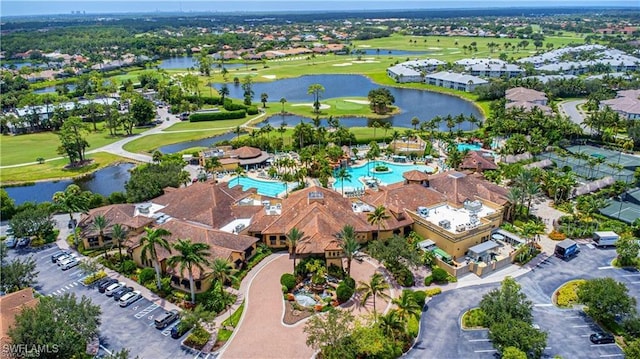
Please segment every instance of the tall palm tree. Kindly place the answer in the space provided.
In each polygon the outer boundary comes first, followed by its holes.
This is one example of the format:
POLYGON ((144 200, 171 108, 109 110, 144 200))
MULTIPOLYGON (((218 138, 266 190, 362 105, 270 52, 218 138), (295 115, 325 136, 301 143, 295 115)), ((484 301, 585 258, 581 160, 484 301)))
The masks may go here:
POLYGON ((221 163, 219 158, 217 156, 213 156, 211 157, 206 159, 205 162, 205 170, 208 172, 212 173, 217 168, 221 167, 221 163))
POLYGON ((224 283, 231 281, 235 279, 233 266, 228 260, 220 258, 216 258, 211 265, 212 274, 212 278, 220 283, 220 288, 222 297, 224 298, 225 291, 224 290, 224 283))
POLYGON ((107 248, 104 244, 104 233, 105 229, 109 226, 110 222, 102 215, 96 215, 91 226, 94 230, 98 231, 98 234, 99 242, 103 244, 105 257, 107 257, 107 248))
POLYGON ((199 269, 201 273, 204 271, 204 266, 208 264, 207 256, 209 255, 210 245, 203 243, 194 243, 189 239, 178 239, 173 248, 180 253, 168 259, 167 264, 172 267, 178 266, 181 278, 186 268, 189 278, 191 296, 191 302, 195 304, 195 288, 193 274, 193 268, 195 267, 199 269))
POLYGON ((286 235, 287 243, 289 246, 289 251, 293 258, 293 270, 295 274, 296 262, 297 243, 304 237, 304 233, 300 231, 294 226, 286 235))
POLYGON ((283 97, 278 101, 282 104, 282 108, 281 113, 284 113, 285 111, 285 104, 287 101, 285 97, 283 97))
MULTIPOLYGON (((70 218, 70 223, 73 223, 73 212, 80 212, 85 213, 88 209, 88 203, 89 205, 88 197, 81 189, 78 185, 72 184, 62 191, 55 192, 52 198, 53 203, 56 208, 69 214, 70 218)), ((73 225, 74 244, 78 246, 78 237, 75 229, 75 225, 73 225)))
POLYGON ((350 275, 351 264, 355 255, 360 248, 360 245, 357 241, 355 237, 355 230, 353 226, 347 224, 343 228, 339 235, 340 239, 341 237, 340 247, 342 250, 347 261, 347 273, 349 277, 350 275))
POLYGON ((127 232, 125 228, 125 227, 120 224, 116 223, 117 224, 114 224, 111 230, 111 236, 113 241, 117 244, 119 253, 120 262, 122 263, 122 244, 127 237, 127 232))
POLYGON ((383 332, 385 336, 390 337, 395 340, 397 333, 402 332, 405 328, 405 323, 398 315, 397 311, 392 311, 387 314, 380 317, 379 326, 383 332))
POLYGON ((395 310, 399 318, 406 322, 410 317, 419 318, 422 309, 415 299, 412 292, 408 291, 403 291, 400 297, 392 300, 392 303, 398 307, 395 310))
POLYGON ((386 300, 390 298, 384 291, 389 288, 389 284, 384 281, 382 274, 376 272, 372 276, 368 282, 360 281, 357 290, 361 297, 361 305, 364 305, 370 297, 373 299, 373 303, 374 321, 377 322, 376 301, 376 296, 386 300))
POLYGON ((351 180, 352 178, 351 174, 349 172, 346 168, 342 167, 336 172, 336 178, 341 181, 341 189, 343 197, 344 195, 344 181, 347 180, 351 180))
POLYGON ((246 174, 246 172, 244 168, 240 166, 236 167, 235 171, 234 171, 237 177, 237 183, 239 186, 240 182, 240 178, 245 176, 246 174))
POLYGON ((384 221, 385 220, 389 218, 389 216, 386 212, 386 208, 382 205, 376 207, 374 211, 369 213, 367 217, 367 221, 372 225, 376 225, 377 227, 377 232, 376 237, 379 238, 379 233, 384 221))
POLYGON ((144 227, 145 233, 140 241, 141 247, 141 258, 144 262, 148 259, 152 261, 156 273, 157 287, 159 290, 161 287, 161 272, 160 265, 157 254, 157 246, 165 249, 171 253, 171 249, 166 237, 172 235, 168 230, 161 228, 157 228, 153 229, 148 227, 144 227))

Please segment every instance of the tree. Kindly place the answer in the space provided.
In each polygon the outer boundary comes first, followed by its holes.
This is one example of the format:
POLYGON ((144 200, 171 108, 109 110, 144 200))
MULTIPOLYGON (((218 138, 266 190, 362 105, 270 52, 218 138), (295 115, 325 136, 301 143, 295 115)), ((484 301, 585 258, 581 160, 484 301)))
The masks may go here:
POLYGON ((414 128, 414 130, 416 130, 418 125, 420 124, 420 121, 417 116, 416 118, 415 115, 411 120, 411 124, 414 128))
POLYGON ((634 266, 637 262, 637 258, 639 254, 640 250, 640 246, 635 238, 629 235, 622 235, 616 242, 616 249, 618 265, 623 266, 634 266))
POLYGON ((381 273, 376 272, 370 278, 369 282, 365 282, 361 281, 358 286, 357 291, 361 296, 361 305, 365 305, 369 298, 372 298, 373 302, 374 321, 378 322, 377 321, 376 304, 376 296, 389 301, 390 298, 384 291, 389 288, 389 284, 385 282, 384 278, 381 273))
POLYGON ((135 95, 130 106, 129 112, 133 119, 134 123, 138 125, 147 124, 155 117, 156 113, 154 105, 151 101, 146 99, 140 95, 135 95))
POLYGON ((625 316, 635 313, 636 299, 628 295, 628 290, 625 284, 618 282, 611 278, 597 278, 588 280, 578 288, 577 294, 579 301, 587 306, 586 312, 595 320, 605 323, 610 323, 615 320, 616 316, 625 316))
POLYGON ((222 84, 219 90, 218 91, 221 97, 221 103, 224 104, 224 99, 225 101, 226 96, 229 96, 230 92, 228 87, 227 84, 222 84))
POLYGON ((406 322, 408 321, 410 317, 419 318, 422 310, 421 306, 417 303, 414 296, 412 291, 408 290, 403 290, 401 296, 391 301, 398 307, 395 310, 399 318, 406 322))
POLYGON ((103 243, 105 255, 105 258, 107 255, 107 248, 104 244, 104 233, 105 229, 110 225, 109 221, 102 215, 96 215, 93 220, 93 222, 91 225, 92 229, 98 232, 99 242, 103 243))
POLYGON ((344 255, 347 260, 347 275, 350 276, 351 264, 354 257, 357 252, 360 248, 360 245, 357 241, 355 237, 355 228, 347 223, 339 234, 340 240, 340 247, 344 255))
POLYGON ((10 225, 11 232, 16 238, 31 237, 36 236, 40 239, 44 239, 52 234, 55 226, 55 223, 52 217, 50 208, 48 206, 40 204, 42 205, 33 205, 27 206, 11 218, 10 225))
POLYGON ((184 271, 187 271, 189 280, 191 296, 191 302, 195 304, 195 288, 193 274, 193 268, 195 267, 199 269, 201 273, 204 272, 204 266, 208 264, 208 258, 210 246, 204 243, 194 243, 189 239, 178 239, 173 248, 180 254, 170 257, 167 262, 167 265, 173 267, 178 266, 180 271, 175 273, 182 277, 184 276, 184 271))
MULTIPOLYGON (((101 311, 99 305, 93 305, 90 299, 84 296, 78 301, 75 294, 66 293, 60 296, 48 297, 40 297, 39 302, 33 307, 25 307, 15 318, 15 322, 9 330, 8 334, 14 347, 27 349, 37 347, 44 347, 50 349, 37 352, 40 358, 48 359, 63 358, 81 358, 86 356, 86 344, 89 339, 98 335, 101 311)), ((22 356, 28 356, 29 353, 22 353, 22 356)))
POLYGON ((298 242, 304 237, 304 233, 300 231, 294 226, 286 235, 287 243, 289 246, 289 250, 290 254, 293 258, 293 269, 295 273, 296 266, 296 255, 298 242))
POLYGON ((323 354, 323 357, 327 355, 326 351, 331 351, 334 355, 332 358, 338 357, 335 354, 339 353, 346 338, 350 335, 353 328, 354 318, 352 314, 348 311, 342 310, 330 310, 326 315, 320 316, 312 316, 304 327, 304 331, 307 335, 306 344, 316 350, 320 350, 323 354))
POLYGON ((285 111, 285 104, 287 101, 285 97, 282 97, 279 102, 282 104, 282 108, 281 113, 284 113, 285 111))
POLYGON ((15 204, 14 200, 9 196, 7 192, 4 188, 0 188, 0 220, 6 220, 11 219, 14 214, 16 213, 15 204))
POLYGON ((449 167, 455 169, 459 167, 462 163, 467 154, 468 151, 459 151, 456 145, 451 145, 453 146, 449 146, 446 159, 445 162, 449 167))
POLYGON ((266 108, 266 104, 268 100, 268 94, 266 93, 261 93, 260 98, 261 96, 261 101, 263 105, 263 108, 266 108))
POLYGON ((515 347, 507 347, 502 350, 502 354, 501 358, 504 359, 527 359, 527 357, 526 353, 515 347))
POLYGON ((171 254, 171 248, 165 237, 172 235, 168 230, 161 228, 154 228, 144 227, 145 233, 140 240, 141 250, 141 258, 143 262, 151 260, 156 273, 156 280, 157 288, 161 290, 161 269, 157 254, 157 247, 164 248, 171 254))
POLYGON ((250 75, 248 75, 243 78, 242 83, 244 102, 245 105, 250 106, 253 99, 254 93, 253 89, 252 88, 252 79, 250 75))
POLYGON ((527 323, 532 323, 532 302, 528 300, 525 294, 520 291, 521 287, 513 278, 507 277, 502 282, 501 287, 492 290, 484 295, 480 303, 480 308, 485 314, 485 324, 490 327, 495 323, 500 322, 504 322, 510 319, 515 319, 527 323))
POLYGON ((370 108, 377 114, 384 114, 388 112, 390 106, 395 103, 395 99, 388 88, 377 88, 369 91, 368 96, 367 96, 370 104, 370 108))
POLYGON ((640 339, 636 339, 629 343, 627 345, 623 350, 624 354, 625 354, 625 358, 640 358, 640 339))
POLYGON ((88 131, 87 126, 83 123, 81 118, 74 116, 66 120, 63 124, 58 133, 61 145, 58 149, 58 154, 66 154, 72 166, 75 162, 83 162, 85 159, 85 151, 89 144, 84 136, 88 131))
POLYGON ((510 318, 505 321, 496 322, 490 326, 489 337, 493 343, 494 347, 501 352, 510 347, 516 348, 522 352, 526 353, 528 358, 540 358, 546 346, 547 333, 541 331, 532 327, 529 323, 514 318, 510 318))
MULTIPOLYGON (((52 200, 55 208, 69 214, 71 220, 73 220, 73 213, 78 212, 85 213, 88 209, 89 199, 86 192, 83 192, 80 187, 74 184, 70 184, 65 190, 54 193, 52 200)), ((74 225, 74 242, 77 247, 78 244, 78 240, 74 225)))
POLYGON ((245 169, 243 167, 239 166, 238 165, 234 171, 236 175, 238 186, 240 183, 240 179, 241 177, 245 177, 246 173, 245 169))
POLYGON ((376 238, 379 238, 379 235, 381 226, 384 226, 384 221, 390 217, 386 212, 386 208, 382 205, 376 207, 374 211, 369 213, 367 216, 367 221, 372 225, 376 225, 377 229, 376 238))
POLYGON ((211 264, 212 275, 212 279, 217 281, 220 285, 221 294, 224 298, 224 284, 231 281, 235 280, 234 271, 232 264, 228 260, 220 258, 216 258, 211 264))
POLYGON ((313 106, 315 114, 320 112, 320 100, 321 94, 325 92, 325 88, 322 85, 318 84, 312 84, 308 87, 307 94, 312 94, 314 99, 313 106))
POLYGON ((32 256, 28 257, 23 260, 16 258, 9 262, 6 261, 7 249, 6 245, 0 241, 0 270, 2 274, 0 277, 0 291, 7 293, 11 293, 35 285, 37 282, 36 278, 39 273, 36 269, 37 268, 35 260, 32 256))
POLYGON ((119 253, 120 262, 121 264, 123 260, 122 251, 122 243, 126 240, 127 236, 127 231, 124 226, 118 223, 115 223, 111 229, 111 236, 113 241, 117 244, 119 253))
POLYGON ((352 176, 351 175, 347 169, 343 167, 341 167, 336 173, 336 179, 340 180, 341 182, 341 188, 342 194, 344 197, 344 182, 347 180, 351 180, 352 176))
POLYGON ((208 158, 205 161, 205 165, 204 167, 207 172, 212 173, 218 168, 220 168, 222 165, 218 156, 213 156, 208 158))

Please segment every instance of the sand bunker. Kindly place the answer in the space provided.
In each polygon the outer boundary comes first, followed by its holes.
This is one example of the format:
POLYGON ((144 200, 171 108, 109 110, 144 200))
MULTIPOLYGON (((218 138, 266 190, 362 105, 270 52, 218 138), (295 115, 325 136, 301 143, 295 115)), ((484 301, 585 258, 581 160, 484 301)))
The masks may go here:
MULTIPOLYGON (((303 103, 299 104, 293 104, 292 106, 296 107, 303 106, 313 107, 313 104, 311 103, 303 103)), ((330 108, 330 106, 326 104, 321 104, 320 107, 320 109, 325 110, 330 108)))
POLYGON ((268 79, 276 79, 276 75, 264 75, 261 77, 268 79))
POLYGON ((370 103, 370 101, 366 100, 348 99, 345 99, 344 101, 363 105, 369 105, 370 103))
POLYGON ((333 64, 332 66, 342 67, 346 66, 350 66, 353 64, 351 63, 342 63, 338 64, 333 64))

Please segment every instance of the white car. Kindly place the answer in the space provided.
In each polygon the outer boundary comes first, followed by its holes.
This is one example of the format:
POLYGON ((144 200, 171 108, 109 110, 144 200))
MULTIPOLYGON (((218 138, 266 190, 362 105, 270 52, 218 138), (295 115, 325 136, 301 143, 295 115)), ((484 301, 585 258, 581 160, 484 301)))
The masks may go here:
POLYGON ((67 270, 76 266, 80 263, 76 258, 73 258, 61 265, 62 270, 67 270))
POLYGON ((15 248, 18 242, 15 237, 9 236, 4 240, 4 244, 5 244, 7 248, 15 248))
POLYGON ((111 285, 106 289, 105 294, 110 297, 113 296, 114 292, 120 288, 127 285, 123 282, 119 282, 111 285))
POLYGON ((62 267, 62 268, 69 263, 73 261, 77 261, 77 258, 74 256, 69 256, 64 259, 57 262, 58 266, 62 267))
POLYGON ((69 253, 65 255, 63 255, 61 256, 56 259, 56 262, 58 265, 59 266, 64 262, 71 259, 72 258, 76 258, 75 254, 69 253))
POLYGON ((120 298, 119 304, 121 307, 125 307, 131 304, 137 300, 141 298, 141 292, 139 291, 133 291, 126 294, 120 298))

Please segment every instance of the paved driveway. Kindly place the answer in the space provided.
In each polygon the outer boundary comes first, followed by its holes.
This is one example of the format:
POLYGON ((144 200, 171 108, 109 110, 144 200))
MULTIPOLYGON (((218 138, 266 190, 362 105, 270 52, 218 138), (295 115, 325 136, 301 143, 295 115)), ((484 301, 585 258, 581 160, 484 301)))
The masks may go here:
POLYGON ((572 101, 564 102, 560 104, 560 108, 563 113, 570 118, 570 120, 581 127, 587 134, 591 133, 590 128, 583 126, 583 122, 585 117, 584 114, 576 107, 587 102, 583 99, 581 100, 576 100, 572 101))
MULTIPOLYGON (((637 297, 640 295, 640 272, 611 268, 610 263, 615 256, 615 249, 600 249, 583 246, 582 252, 571 261, 564 261, 554 257, 550 257, 529 273, 517 278, 524 292, 533 303, 534 322, 549 334, 544 356, 550 358, 556 355, 566 358, 592 358, 623 357, 622 350, 616 345, 593 345, 589 340, 588 336, 599 328, 579 309, 558 309, 551 304, 551 296, 556 289, 568 280, 579 278, 611 277, 627 285, 630 295, 637 297)), ((465 331, 461 329, 460 320, 463 313, 467 310, 478 305, 483 295, 493 288, 497 288, 498 284, 490 284, 464 288, 446 292, 433 298, 428 304, 428 308, 421 318, 421 333, 414 348, 407 353, 407 358, 440 358, 444 359, 473 358, 493 358, 495 353, 485 330, 477 331, 465 331)))

